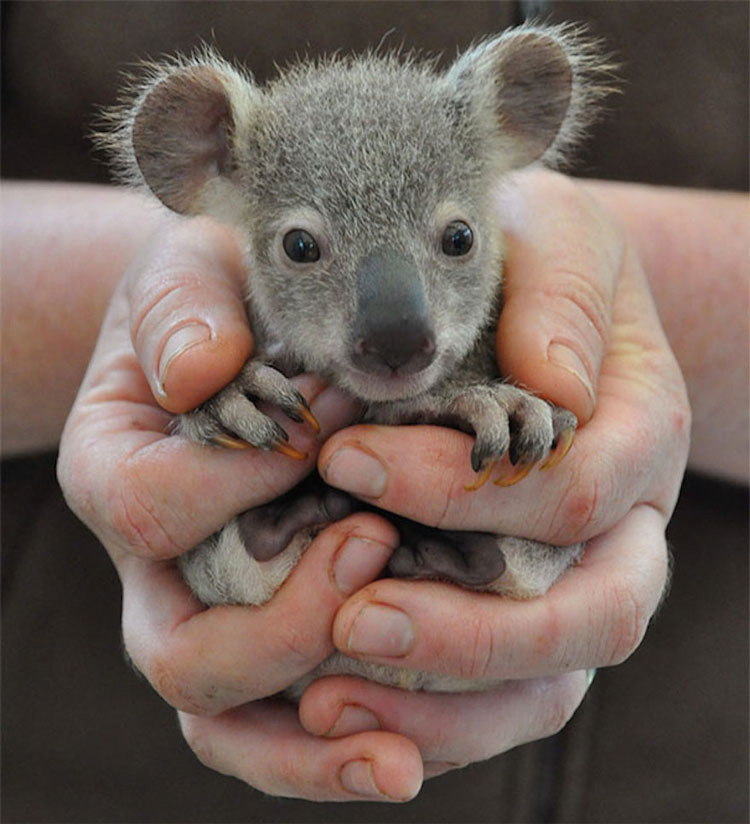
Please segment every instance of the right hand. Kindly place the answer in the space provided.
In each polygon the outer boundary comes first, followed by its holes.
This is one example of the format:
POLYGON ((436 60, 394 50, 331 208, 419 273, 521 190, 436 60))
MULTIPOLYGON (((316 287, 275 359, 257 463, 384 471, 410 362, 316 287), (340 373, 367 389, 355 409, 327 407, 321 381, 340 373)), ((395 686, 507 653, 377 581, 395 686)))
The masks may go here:
POLYGON ((418 791, 422 770, 418 749, 406 737, 389 733, 370 733, 334 740, 315 737, 301 728, 295 706, 271 698, 334 651, 330 630, 336 613, 347 597, 374 579, 385 565, 398 539, 395 528, 375 514, 358 513, 330 526, 317 537, 277 596, 261 608, 234 606, 206 609, 190 594, 173 560, 220 528, 233 514, 269 501, 296 484, 313 467, 323 438, 355 419, 353 402, 309 375, 295 379, 323 429, 318 441, 309 428, 283 420, 294 444, 309 452, 306 462, 296 461, 275 453, 213 449, 164 434, 171 415, 190 409, 229 382, 251 352, 252 340, 241 296, 245 276, 240 249, 230 232, 205 219, 173 221, 158 231, 125 273, 108 309, 92 359, 62 436, 57 474, 69 505, 102 541, 119 574, 123 588, 123 634, 127 654, 160 695, 179 711, 184 734, 197 755, 218 770, 242 774, 243 779, 269 793, 320 799, 356 799, 357 780, 380 798, 407 799, 418 791), (234 753, 225 764, 207 741, 222 741, 221 752, 234 753))

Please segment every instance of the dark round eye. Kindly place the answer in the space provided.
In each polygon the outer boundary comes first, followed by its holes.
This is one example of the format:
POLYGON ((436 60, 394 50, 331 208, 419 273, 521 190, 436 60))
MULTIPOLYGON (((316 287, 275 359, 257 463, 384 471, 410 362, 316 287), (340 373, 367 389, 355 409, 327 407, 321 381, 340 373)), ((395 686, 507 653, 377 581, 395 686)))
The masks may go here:
POLYGON ((465 223, 461 221, 454 221, 447 226, 443 234, 442 241, 442 250, 446 255, 453 256, 462 256, 467 254, 470 250, 473 244, 473 233, 470 227, 465 223))
POLYGON ((316 241, 311 234, 304 230, 300 229, 293 229, 284 236, 283 245, 286 254, 294 263, 311 263, 319 260, 320 256, 320 250, 316 241))

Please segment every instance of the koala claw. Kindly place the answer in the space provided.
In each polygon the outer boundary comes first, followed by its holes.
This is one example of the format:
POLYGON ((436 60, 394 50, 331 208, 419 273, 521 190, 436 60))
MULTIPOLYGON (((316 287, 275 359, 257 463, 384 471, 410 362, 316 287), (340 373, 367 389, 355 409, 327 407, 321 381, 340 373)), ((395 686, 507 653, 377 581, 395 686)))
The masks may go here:
POLYGON ((497 463, 495 460, 491 460, 482 468, 478 477, 473 483, 464 486, 464 491, 475 491, 481 488, 489 479, 497 463))
POLYGON ((302 402, 300 406, 297 410, 298 414, 310 425, 316 434, 321 433, 321 425, 315 417, 309 407, 306 400, 302 397, 302 402))
POLYGON ((303 453, 284 441, 277 441, 273 443, 272 449, 290 458, 297 460, 306 460, 308 453, 303 453))
POLYGON ((551 469, 557 466, 567 454, 571 447, 575 437, 575 427, 563 430, 557 437, 556 441, 553 445, 553 450, 548 457, 540 466, 540 470, 546 470, 551 469))
POLYGON ((509 487, 519 482, 527 476, 537 461, 533 460, 522 460, 517 462, 511 474, 497 479, 493 481, 494 486, 509 487))
MULTIPOLYGON (((223 447, 239 450, 251 448, 253 444, 238 438, 233 437, 225 434, 216 434, 210 437, 211 443, 223 447)), ((309 456, 281 440, 277 440, 272 443, 271 449, 296 460, 304 460, 309 456)))
POLYGON ((218 446, 240 450, 250 448, 251 444, 238 438, 223 434, 216 434, 210 437, 210 442, 218 446))

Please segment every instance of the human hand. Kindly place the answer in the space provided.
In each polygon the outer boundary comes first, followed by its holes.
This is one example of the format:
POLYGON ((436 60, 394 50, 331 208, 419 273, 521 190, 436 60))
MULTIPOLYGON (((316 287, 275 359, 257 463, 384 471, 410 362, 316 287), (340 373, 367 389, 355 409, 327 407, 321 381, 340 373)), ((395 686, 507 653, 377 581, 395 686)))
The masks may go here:
POLYGON ((372 728, 398 733, 418 744, 427 776, 501 752, 517 744, 554 733, 570 717, 586 691, 590 669, 621 663, 637 648, 660 601, 669 570, 664 530, 675 504, 687 457, 690 416, 683 381, 662 331, 636 251, 611 218, 577 184, 547 171, 524 172, 498 193, 498 212, 507 237, 505 304, 497 337, 502 371, 577 415, 582 425, 568 457, 551 472, 533 472, 519 485, 503 489, 489 484, 472 493, 463 489, 473 478, 469 460, 471 439, 462 433, 434 427, 393 428, 363 425, 336 433, 324 445, 317 464, 328 482, 382 508, 434 526, 518 535, 560 545, 589 540, 583 563, 566 574, 545 597, 520 603, 432 582, 376 581, 350 598, 338 612, 333 627, 334 642, 342 652, 372 661, 472 678, 511 679, 501 690, 471 695, 414 695, 345 677, 319 680, 306 691, 300 706, 301 723, 312 733, 334 737, 372 728))
MULTIPOLYGON (((313 467, 319 444, 308 428, 282 420, 294 442, 311 455, 304 463, 273 453, 211 449, 165 434, 170 414, 191 408, 228 382, 244 363, 253 345, 241 296, 245 274, 238 245, 228 231, 203 219, 169 222, 130 266, 112 300, 96 348, 61 440, 58 476, 69 505, 105 544, 123 585, 123 636, 128 655, 161 696, 179 711, 186 738, 198 755, 217 769, 241 773, 253 784, 270 793, 321 798, 356 798, 356 781, 374 777, 396 798, 411 797, 420 776, 399 770, 405 760, 422 768, 416 746, 401 736, 381 735, 373 757, 368 735, 332 742, 303 731, 294 706, 268 697, 294 682, 333 651, 329 630, 336 611, 349 594, 372 580, 386 563, 398 537, 391 524, 373 514, 357 513, 329 527, 317 537, 279 593, 263 608, 227 607, 206 609, 188 592, 173 559, 204 539, 238 512, 270 500, 297 483, 313 467), (217 761, 216 757, 239 742, 243 750, 217 761)), ((326 434, 352 421, 356 411, 351 401, 308 375, 296 380, 326 434)))
MULTIPOLYGON (((588 679, 584 671, 560 672, 572 668, 577 662, 575 658, 567 662, 546 660, 543 648, 537 651, 537 668, 542 677, 526 679, 505 685, 503 689, 484 694, 456 696, 407 694, 352 679, 325 679, 313 685, 304 696, 300 709, 300 718, 305 728, 301 727, 293 709, 263 701, 248 704, 215 716, 195 713, 216 712, 221 706, 191 708, 191 712, 180 714, 184 731, 193 747, 208 765, 237 776, 268 792, 287 795, 303 795, 310 798, 354 798, 354 794, 346 789, 345 781, 360 779, 366 793, 378 798, 395 799, 408 798, 418 791, 425 759, 424 775, 436 774, 453 766, 486 757, 518 743, 551 734, 569 718, 586 689, 588 679), (350 750, 338 749, 330 745, 352 746, 368 753, 366 759, 348 758, 350 750), (342 766, 350 761, 352 765, 342 771, 342 766)), ((529 649, 523 650, 527 623, 532 638, 539 644, 540 632, 556 613, 550 608, 546 620, 542 602, 525 604, 509 604, 491 596, 479 596, 427 583, 407 586, 407 599, 422 596, 431 604, 430 589, 436 587, 435 610, 419 613, 427 632, 420 632, 420 641, 434 640, 436 627, 445 626, 434 619, 435 612, 459 604, 455 599, 468 598, 462 609, 468 607, 476 637, 477 652, 496 636, 494 609, 498 607, 510 618, 516 617, 504 634, 505 645, 496 642, 496 650, 507 651, 510 643, 516 641, 520 667, 510 666, 507 671, 523 673, 529 662, 529 649), (477 611, 477 603, 489 598, 493 606, 492 617, 477 611), (511 610, 527 609, 527 618, 511 610)), ((540 232, 542 238, 552 241, 557 237, 557 247, 564 249, 579 239, 579 231, 592 232, 590 244, 580 253, 581 259, 572 263, 571 271, 578 269, 595 281, 595 285, 607 290, 605 310, 612 305, 628 308, 631 304, 638 310, 639 302, 635 299, 642 290, 642 282, 625 293, 629 302, 614 301, 615 284, 621 268, 622 240, 590 204, 580 204, 565 226, 549 227, 537 222, 539 215, 527 226, 540 232)), ((450 514, 450 502, 466 481, 463 477, 467 449, 465 436, 442 429, 413 427, 401 432, 405 442, 393 444, 417 467, 417 474, 411 477, 411 493, 419 492, 420 485, 431 478, 419 460, 435 457, 430 454, 437 444, 442 463, 436 468, 449 467, 452 478, 457 478, 444 509, 450 514)), ((538 238, 515 236, 511 236, 508 276, 509 295, 515 283, 520 286, 514 302, 508 300, 500 333, 509 328, 514 336, 512 306, 516 307, 518 325, 524 321, 524 299, 534 301, 535 295, 543 294, 548 281, 535 282, 527 279, 537 271, 535 262, 514 259, 513 255, 533 253, 538 238), (520 281, 514 274, 527 278, 520 281)), ((528 384, 536 386, 548 397, 574 410, 582 421, 587 419, 586 401, 592 395, 568 373, 555 376, 554 370, 545 390, 544 381, 525 380, 528 384)), ((547 646, 549 651, 563 646, 564 642, 578 639, 578 647, 584 651, 587 637, 590 643, 595 616, 589 624, 584 619, 585 598, 578 610, 571 610, 570 599, 563 599, 558 610, 565 620, 547 646)), ((595 583, 601 579, 614 585, 618 542, 626 537, 615 530, 609 537, 610 551, 603 539, 597 552, 598 566, 593 564, 593 541, 586 561, 576 575, 587 569, 596 574, 590 579, 595 583)), ((142 336, 140 346, 136 335, 136 345, 152 386, 158 393, 161 389, 155 378, 159 346, 148 348, 142 342, 158 340, 159 336, 153 333, 142 336)), ((642 567, 644 559, 663 573, 651 579, 652 589, 661 590, 664 565, 659 566, 660 548, 649 546, 645 554, 637 544, 628 556, 621 558, 621 565, 627 566, 629 557, 635 557, 642 567)), ((202 399, 199 393, 180 399, 177 395, 182 384, 170 379, 177 372, 171 371, 165 382, 166 406, 176 411, 187 408, 202 399)), ((572 340, 583 340, 593 358, 589 380, 593 384, 599 359, 604 355, 605 342, 587 339, 585 323, 582 332, 574 317, 572 340)), ((513 525, 511 507, 518 508, 517 524, 524 525, 523 509, 524 488, 528 489, 536 475, 532 475, 518 488, 504 491, 511 496, 505 521, 513 525)), ((672 376, 677 408, 682 400, 680 382, 662 339, 656 334, 656 349, 666 374, 672 376)), ((563 191, 537 190, 537 197, 553 195, 551 201, 542 203, 543 212, 568 199, 566 210, 580 200, 580 193, 565 190, 565 185, 558 181, 563 191)), ((464 528, 495 528, 476 518, 485 509, 475 497, 463 520, 460 512, 454 523, 465 523, 464 528)), ((442 642, 448 652, 453 651, 453 660, 433 643, 432 647, 442 658, 442 666, 455 670, 456 651, 464 644, 464 632, 456 632, 456 644, 442 642)), ((612 503, 606 512, 599 501, 599 508, 592 511, 588 524, 590 531, 582 530, 583 534, 596 534, 594 527, 600 525, 603 532, 607 517, 612 518, 612 503)), ((229 316, 239 318, 238 327, 244 327, 244 317, 237 295, 223 293, 215 297, 215 303, 227 307, 234 303, 236 312, 229 312, 229 316)), ((556 254, 555 242, 547 250, 548 260, 537 270, 552 281, 551 286, 559 288, 555 265, 550 266, 549 258, 556 254)), ((623 614, 616 606, 606 611, 612 620, 602 634, 602 642, 616 638, 617 621, 623 614)), ((218 388, 236 372, 247 354, 247 346, 218 379, 214 388, 218 388)), ((143 636, 158 640, 158 633, 144 624, 131 621, 135 629, 131 636, 135 638, 143 631, 143 636)), ((543 372, 545 368, 544 350, 532 341, 527 352, 537 355, 539 362, 530 364, 543 372)), ((565 529, 548 536, 545 532, 544 519, 539 519, 539 538, 564 542, 565 529)), ((184 357, 203 353, 199 349, 180 351, 171 362, 173 369, 185 361, 184 357)), ((421 648, 425 669, 435 669, 430 645, 421 648)), ((418 493, 413 499, 426 505, 425 512, 417 512, 414 516, 430 521, 429 494, 420 502, 418 493)), ((302 565, 281 591, 288 591, 293 582, 309 574, 302 565)), ((556 479, 580 450, 581 437, 571 456, 554 472, 556 479)), ((578 511, 578 521, 566 528, 577 537, 581 520, 585 520, 586 511, 578 511)), ((596 655, 580 652, 581 667, 599 661, 596 655)), ((684 431, 671 439, 673 454, 679 454, 679 442, 685 438, 684 431)), ((388 469, 395 468, 408 483, 408 470, 396 460, 388 469)), ((627 313, 613 314, 619 320, 621 328, 627 332, 627 313)), ((321 466, 339 442, 335 440, 324 451, 321 466)), ((498 664, 495 654, 487 659, 487 674, 498 664)), ((376 584, 385 588, 403 586, 403 582, 390 581, 376 584)), ((546 331, 555 330, 556 307, 552 301, 552 320, 546 331)), ((195 306, 206 305, 199 288, 195 293, 195 306)), ((511 361, 505 368, 523 376, 523 372, 511 361)), ((228 658, 205 666, 204 675, 211 672, 209 666, 227 664, 228 658)), ((306 565, 315 557, 312 547, 301 563, 306 565)), ((547 492, 552 511, 556 503, 553 489, 547 492)), ((585 505, 585 488, 573 501, 585 505)), ((631 638, 635 638, 646 620, 642 616, 631 638)), ((638 479, 636 472, 627 475, 631 488, 638 479)), ((178 672, 176 686, 191 679, 178 672)), ((369 427, 367 437, 384 432, 369 427)), ((181 374, 188 377, 197 371, 189 367, 181 374)), ((623 640, 620 655, 626 655, 628 643, 623 640)), ((234 704, 242 704, 241 693, 237 690, 234 704)), ((652 430, 643 432, 657 437, 657 429, 652 423, 652 430)), ((624 483, 622 499, 627 501, 628 487, 624 483)), ((647 312, 643 323, 647 325, 654 315, 647 312)), ((606 333, 608 318, 605 311, 602 327, 606 333)), ((617 369, 609 371, 616 385, 617 369)), ((458 669, 465 674, 468 668, 459 662, 458 669)), ((355 596, 354 604, 360 602, 369 592, 362 596, 355 596)), ((341 635, 341 621, 337 620, 339 644, 341 635)), ((640 588, 635 594, 645 598, 647 594, 640 588)), ((675 478, 682 474, 679 464, 675 469, 675 478)), ((221 515, 216 518, 217 526, 226 519, 221 515)), ((141 582, 136 580, 131 588, 135 592, 141 582)), ((381 496, 380 505, 387 506, 387 499, 381 496)), ((649 578, 650 569, 644 568, 644 578, 649 578)), ((519 215, 519 226, 524 225, 523 215, 519 215)), ((340 617, 346 619, 348 604, 340 617)), ((620 447, 625 450, 629 441, 625 440, 620 447)), ((397 436, 399 430, 390 430, 390 435, 397 436)), ((518 525, 514 530, 519 534, 524 531, 518 525)), ((557 512, 557 520, 562 521, 562 512, 557 512)), ((552 592, 559 592, 564 580, 552 592)), ((600 427, 606 429, 608 423, 604 420, 600 427)), ((616 482, 618 476, 612 475, 609 480, 616 482)), ((536 328, 544 330, 544 325, 537 323, 536 328)), ((388 529, 378 522, 377 529, 388 529)), ((535 187, 531 176, 532 195, 535 187)), ((613 393, 613 406, 618 394, 613 393)), ((598 483, 593 472, 590 478, 598 483)), ((388 491, 392 499, 393 486, 388 491)), ((653 339, 646 336, 646 344, 653 339)), ((156 323, 152 329, 159 331, 156 323)))

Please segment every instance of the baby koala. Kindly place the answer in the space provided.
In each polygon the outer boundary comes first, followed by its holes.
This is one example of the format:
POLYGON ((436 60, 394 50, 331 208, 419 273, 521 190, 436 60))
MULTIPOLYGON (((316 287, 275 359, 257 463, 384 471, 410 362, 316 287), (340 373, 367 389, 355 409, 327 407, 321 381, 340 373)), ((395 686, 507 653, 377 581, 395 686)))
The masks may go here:
MULTIPOLYGON (((145 186, 167 207, 184 215, 209 215, 240 229, 246 245, 248 314, 255 341, 255 354, 227 387, 176 422, 177 433, 206 444, 275 450, 301 458, 281 426, 257 407, 256 402, 272 403, 293 420, 318 428, 307 402, 287 378, 304 371, 317 373, 363 402, 365 421, 387 424, 429 423, 453 426, 476 436, 470 459, 477 476, 466 495, 499 472, 495 484, 506 485, 520 480, 536 463, 552 468, 570 447, 577 421, 571 413, 501 379, 496 363, 495 332, 501 306, 502 242, 489 194, 505 173, 541 160, 554 162, 583 134, 596 99, 607 91, 597 80, 607 72, 593 45, 570 28, 526 25, 479 42, 443 71, 410 55, 374 53, 301 62, 261 89, 247 73, 208 51, 155 64, 114 115, 115 127, 105 139, 126 181, 145 186), (506 454, 511 469, 498 469, 506 454)), ((273 503, 241 514, 179 561, 187 583, 205 604, 265 602, 280 587, 317 531, 362 506, 315 477, 273 503)), ((542 594, 582 554, 582 545, 560 548, 512 536, 439 531, 394 517, 402 538, 388 569, 397 577, 435 578, 522 598, 542 594)), ((311 678, 334 672, 356 673, 388 684, 437 690, 478 689, 489 685, 368 665, 336 654, 296 688, 297 695, 311 678)))

